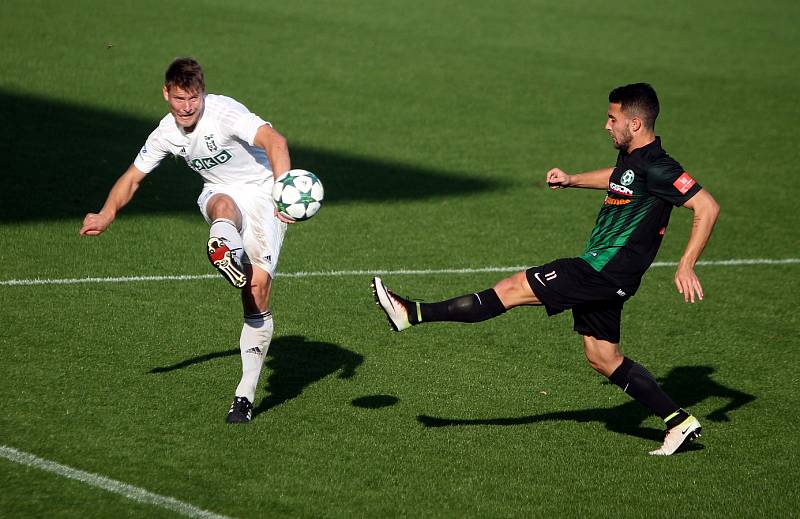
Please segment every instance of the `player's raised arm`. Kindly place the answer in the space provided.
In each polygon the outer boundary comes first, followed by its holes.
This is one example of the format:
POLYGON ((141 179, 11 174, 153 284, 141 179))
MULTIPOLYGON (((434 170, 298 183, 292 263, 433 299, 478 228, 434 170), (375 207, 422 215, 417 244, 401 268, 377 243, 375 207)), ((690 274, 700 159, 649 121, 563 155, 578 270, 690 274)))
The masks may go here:
POLYGON ((593 171, 571 175, 564 172, 558 168, 554 168, 549 171, 546 176, 546 181, 551 189, 561 189, 569 187, 597 189, 607 189, 610 176, 614 168, 610 167, 593 171))
POLYGON ((98 213, 88 213, 85 217, 79 233, 86 236, 95 236, 101 234, 114 220, 118 211, 128 203, 132 198, 146 174, 141 171, 132 164, 119 178, 111 189, 105 203, 102 208, 98 213))
POLYGON ((692 228, 688 243, 678 265, 674 279, 678 292, 683 294, 685 301, 693 303, 697 300, 703 300, 703 291, 699 280, 694 271, 694 267, 709 239, 720 210, 719 205, 707 190, 702 189, 686 202, 683 206, 692 210, 694 214, 692 228))

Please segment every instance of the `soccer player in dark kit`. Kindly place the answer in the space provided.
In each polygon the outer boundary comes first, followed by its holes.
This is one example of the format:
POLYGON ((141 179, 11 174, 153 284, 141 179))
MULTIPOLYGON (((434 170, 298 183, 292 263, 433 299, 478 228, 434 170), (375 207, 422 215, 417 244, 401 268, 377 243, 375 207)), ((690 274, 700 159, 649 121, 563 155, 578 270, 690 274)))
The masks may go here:
POLYGON ((398 331, 427 322, 450 321, 474 323, 493 318, 519 305, 543 305, 549 316, 572 309, 575 330, 582 336, 585 356, 593 368, 665 421, 666 431, 662 446, 649 454, 671 455, 682 446, 700 436, 701 426, 697 419, 673 402, 644 367, 622 354, 619 347, 621 315, 624 303, 635 294, 645 273, 655 257, 664 235, 673 206, 683 206, 693 211, 693 223, 688 242, 674 276, 675 285, 687 303, 703 300, 703 291, 694 267, 710 237, 719 212, 718 203, 662 147, 654 128, 659 111, 659 102, 655 90, 647 83, 637 83, 616 88, 610 92, 606 128, 619 152, 615 167, 571 175, 555 167, 547 173, 546 179, 552 189, 575 188, 603 189, 607 192, 594 228, 581 256, 561 259, 517 273, 486 290, 435 303, 418 302, 403 298, 388 289, 378 277, 373 278, 372 287, 377 304, 385 311, 393 330, 398 331))

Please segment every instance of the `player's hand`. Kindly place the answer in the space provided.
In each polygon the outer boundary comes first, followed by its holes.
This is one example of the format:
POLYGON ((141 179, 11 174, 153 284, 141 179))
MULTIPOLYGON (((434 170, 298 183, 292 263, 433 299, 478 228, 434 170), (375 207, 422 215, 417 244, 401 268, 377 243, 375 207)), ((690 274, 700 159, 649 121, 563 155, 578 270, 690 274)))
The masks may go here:
POLYGON ((281 213, 276 209, 275 208, 274 213, 275 217, 279 219, 281 221, 288 224, 293 224, 297 222, 293 219, 286 216, 281 213))
POLYGON ((678 292, 684 296, 685 302, 695 303, 696 298, 699 301, 703 300, 703 292, 701 284, 692 267, 681 265, 679 264, 674 280, 678 292))
POLYGON ((561 189, 569 187, 571 178, 570 175, 564 172, 558 168, 554 168, 547 172, 546 179, 548 184, 551 189, 561 189))
POLYGON ((96 236, 100 234, 109 227, 113 220, 113 217, 110 217, 101 213, 98 214, 94 213, 88 213, 84 219, 82 228, 79 230, 79 234, 85 236, 96 236))

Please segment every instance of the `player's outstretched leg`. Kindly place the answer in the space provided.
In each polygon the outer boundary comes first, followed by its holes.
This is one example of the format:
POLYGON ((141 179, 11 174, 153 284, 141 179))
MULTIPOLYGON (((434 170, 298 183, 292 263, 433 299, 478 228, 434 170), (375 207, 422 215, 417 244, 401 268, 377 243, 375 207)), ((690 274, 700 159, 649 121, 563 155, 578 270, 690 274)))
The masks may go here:
POLYGON ((213 222, 210 229, 210 237, 207 243, 208 258, 212 265, 236 288, 243 288, 248 281, 242 264, 243 246, 242 239, 238 229, 231 220, 220 218, 213 222))
POLYGON ((226 421, 230 423, 238 423, 249 422, 252 417, 252 409, 260 373, 272 338, 274 327, 271 312, 266 312, 245 316, 244 322, 240 338, 240 351, 242 363, 242 377, 236 389, 235 398, 228 413, 226 421))
POLYGON ((423 303, 402 298, 387 288, 379 277, 374 277, 371 286, 376 303, 383 309, 393 330, 400 331, 424 322, 435 322, 446 321, 470 323, 480 322, 500 315, 507 310, 493 288, 476 293, 468 294, 444 301, 433 303, 423 303))

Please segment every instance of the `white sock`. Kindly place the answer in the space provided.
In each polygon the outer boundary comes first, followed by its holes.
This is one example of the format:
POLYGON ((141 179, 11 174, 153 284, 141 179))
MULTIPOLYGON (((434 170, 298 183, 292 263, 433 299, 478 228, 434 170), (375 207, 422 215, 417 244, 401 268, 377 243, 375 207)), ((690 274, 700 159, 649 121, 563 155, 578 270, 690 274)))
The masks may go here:
POLYGON ((243 255, 243 241, 240 232, 231 220, 219 218, 212 222, 209 233, 209 237, 221 238, 235 256, 238 262, 241 263, 243 255))
POLYGON ((262 366, 270 344, 274 329, 271 312, 267 311, 262 314, 251 315, 245 316, 244 323, 240 338, 240 346, 242 362, 242 377, 234 396, 245 397, 252 403, 254 402, 255 394, 262 366))

